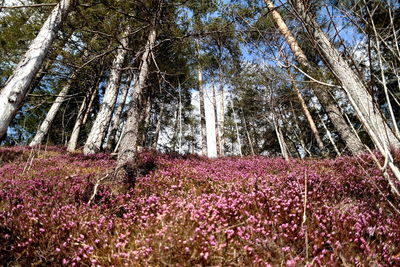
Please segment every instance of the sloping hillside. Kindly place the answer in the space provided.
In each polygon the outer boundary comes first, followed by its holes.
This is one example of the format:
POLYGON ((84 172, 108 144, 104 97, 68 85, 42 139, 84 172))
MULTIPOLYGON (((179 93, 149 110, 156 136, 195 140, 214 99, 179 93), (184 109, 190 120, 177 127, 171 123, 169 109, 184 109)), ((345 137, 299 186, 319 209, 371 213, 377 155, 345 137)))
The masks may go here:
POLYGON ((0 264, 15 266, 61 266, 162 266, 167 265, 198 266, 304 266, 307 262, 311 265, 344 266, 400 266, 400 216, 390 204, 400 207, 400 201, 392 197, 385 182, 369 157, 355 158, 344 157, 333 160, 294 160, 287 162, 281 159, 258 157, 207 159, 194 156, 165 155, 145 152, 140 155, 141 166, 147 169, 147 175, 137 178, 135 189, 125 194, 112 193, 107 183, 100 184, 96 197, 88 205, 95 183, 111 170, 115 162, 109 155, 84 156, 80 154, 68 154, 61 148, 50 148, 40 151, 16 147, 0 148, 0 264))

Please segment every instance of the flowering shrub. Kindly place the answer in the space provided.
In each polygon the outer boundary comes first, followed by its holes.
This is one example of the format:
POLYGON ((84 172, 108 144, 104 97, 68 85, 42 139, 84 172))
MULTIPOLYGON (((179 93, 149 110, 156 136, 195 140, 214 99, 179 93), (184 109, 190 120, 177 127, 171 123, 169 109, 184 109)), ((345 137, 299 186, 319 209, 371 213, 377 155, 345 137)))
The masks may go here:
POLYGON ((364 156, 360 159, 344 157, 333 160, 284 160, 259 157, 208 159, 195 156, 164 155, 144 152, 139 155, 141 164, 152 171, 137 179, 135 188, 125 194, 113 195, 103 183, 94 202, 87 204, 96 180, 114 167, 115 161, 106 154, 89 156, 67 154, 64 149, 54 147, 41 150, 14 147, 0 148, 0 264, 7 265, 123 266, 164 265, 208 265, 303 266, 307 264, 315 266, 400 266, 400 215, 390 206, 400 207, 400 201, 393 197, 387 184, 369 156, 364 156))

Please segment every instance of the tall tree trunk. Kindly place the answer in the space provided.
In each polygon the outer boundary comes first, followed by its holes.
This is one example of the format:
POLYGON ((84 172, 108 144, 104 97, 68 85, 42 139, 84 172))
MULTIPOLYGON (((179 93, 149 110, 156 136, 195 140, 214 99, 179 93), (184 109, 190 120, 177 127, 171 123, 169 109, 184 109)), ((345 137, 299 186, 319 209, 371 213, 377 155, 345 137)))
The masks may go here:
POLYGON ((240 135, 237 122, 236 119, 236 115, 234 107, 233 101, 231 98, 231 104, 233 116, 233 118, 235 125, 237 139, 239 155, 242 157, 243 156, 242 152, 240 135))
POLYGON ((381 151, 385 151, 388 147, 393 146, 400 149, 400 143, 382 116, 379 110, 374 103, 372 97, 358 76, 354 72, 346 61, 342 57, 329 40, 316 21, 309 16, 302 0, 297 1, 291 1, 297 13, 310 36, 311 41, 314 42, 325 63, 329 66, 333 73, 341 84, 349 99, 358 117, 363 124, 377 148, 381 151))
POLYGON ((285 142, 281 128, 279 124, 276 119, 276 115, 272 112, 272 118, 275 130, 279 144, 282 155, 285 160, 289 160, 289 154, 287 148, 287 146, 285 142))
POLYGON ((225 155, 225 148, 224 123, 225 109, 224 88, 223 83, 224 77, 223 73, 222 66, 220 66, 219 71, 219 84, 220 102, 219 127, 220 133, 220 155, 223 156, 225 155))
POLYGON ((0 92, 0 105, 1 109, 0 116, 0 138, 5 134, 10 123, 15 116, 19 108, 23 102, 32 81, 39 70, 51 46, 57 35, 58 30, 75 1, 73 0, 61 0, 53 10, 43 25, 37 36, 31 43, 28 50, 23 57, 6 83, 4 87, 0 92))
POLYGON ((147 95, 142 106, 141 110, 140 121, 142 122, 140 132, 140 136, 139 134, 137 144, 144 147, 146 146, 146 138, 147 136, 150 123, 151 109, 152 103, 152 99, 151 94, 147 95))
POLYGON ((307 153, 310 157, 312 156, 311 152, 307 149, 306 144, 303 137, 303 132, 299 125, 298 116, 293 107, 292 102, 290 102, 291 106, 291 109, 293 114, 294 124, 296 128, 299 132, 298 138, 303 149, 305 154, 307 153))
MULTIPOLYGON (((346 121, 341 114, 339 109, 331 98, 329 92, 320 86, 313 91, 317 97, 327 113, 335 128, 338 132, 346 144, 350 152, 355 155, 365 152, 364 146, 363 145, 355 134, 351 130, 351 128, 347 125, 346 121)), ((316 71, 311 65, 308 60, 305 54, 298 44, 296 40, 290 31, 277 10, 275 8, 271 0, 264 0, 275 22, 285 39, 294 55, 296 60, 310 71, 316 71)))
POLYGON ((330 131, 326 125, 323 119, 320 115, 318 115, 321 122, 331 143, 334 148, 335 151, 338 156, 341 156, 341 154, 334 140, 330 131))
POLYGON ((127 48, 129 44, 129 36, 130 28, 128 25, 124 32, 120 42, 121 44, 117 51, 116 57, 113 62, 107 87, 106 87, 102 104, 86 141, 84 148, 84 153, 85 155, 97 153, 101 150, 101 147, 107 133, 107 132, 115 104, 117 98, 121 75, 122 71, 121 69, 125 60, 127 52, 127 48))
POLYGON ((292 81, 292 85, 296 94, 298 98, 304 114, 310 127, 311 131, 313 134, 316 140, 318 147, 320 150, 322 155, 326 155, 326 149, 321 138, 318 130, 309 110, 305 101, 298 87, 294 78, 290 72, 289 68, 288 70, 288 74, 289 74, 292 81))
POLYGON ((70 138, 67 145, 67 151, 72 152, 74 152, 76 149, 80 132, 81 126, 85 124, 92 107, 94 101, 96 97, 96 93, 98 89, 104 69, 102 68, 93 85, 85 97, 82 103, 78 112, 77 118, 74 125, 70 138))
POLYGON ((246 120, 245 115, 243 111, 243 109, 241 109, 242 117, 243 117, 243 121, 246 133, 246 134, 250 148, 252 156, 253 155, 255 155, 253 144, 250 134, 248 129, 246 120))
POLYGON ((32 146, 37 146, 41 144, 45 136, 46 135, 47 135, 51 125, 59 110, 67 94, 71 87, 73 81, 76 77, 78 72, 77 68, 71 75, 68 80, 67 82, 57 96, 49 111, 48 111, 46 116, 44 120, 41 124, 33 139, 30 143, 29 146, 34 147, 32 146))
POLYGON ((130 163, 136 159, 137 142, 139 125, 140 111, 139 109, 142 103, 142 94, 146 87, 146 82, 148 77, 150 56, 156 40, 156 22, 151 26, 144 52, 141 59, 141 63, 137 86, 132 98, 132 103, 129 108, 128 112, 128 116, 125 124, 125 128, 121 138, 121 143, 118 156, 117 170, 121 172, 122 179, 128 178, 134 170, 131 168, 130 163))
POLYGON ((112 119, 110 127, 108 140, 107 144, 107 148, 110 152, 112 149, 116 144, 116 135, 119 128, 122 114, 122 112, 125 106, 126 100, 133 78, 133 74, 129 72, 128 78, 127 76, 126 84, 123 86, 120 98, 120 101, 114 113, 114 115, 112 119))
POLYGON ((161 104, 160 111, 158 115, 158 118, 156 126, 155 133, 153 141, 153 145, 152 145, 154 149, 157 149, 158 142, 162 124, 162 120, 164 113, 165 103, 164 100, 161 104))
POLYGON ((213 101, 213 106, 214 112, 215 126, 216 144, 217 156, 219 156, 221 155, 220 142, 220 135, 219 118, 218 120, 219 114, 217 108, 216 90, 215 89, 214 78, 212 75, 211 80, 212 78, 212 83, 213 101))
POLYGON ((205 112, 204 97, 203 77, 202 76, 202 67, 200 61, 200 46, 199 41, 200 40, 196 39, 196 44, 198 57, 199 59, 197 73, 198 71, 198 82, 199 92, 200 112, 200 116, 201 134, 202 154, 204 156, 208 156, 207 139, 206 118, 205 112))
POLYGON ((179 132, 178 127, 179 129, 179 110, 176 110, 175 113, 175 119, 173 129, 173 135, 171 141, 172 141, 171 148, 172 146, 172 151, 176 151, 176 145, 178 141, 179 132))

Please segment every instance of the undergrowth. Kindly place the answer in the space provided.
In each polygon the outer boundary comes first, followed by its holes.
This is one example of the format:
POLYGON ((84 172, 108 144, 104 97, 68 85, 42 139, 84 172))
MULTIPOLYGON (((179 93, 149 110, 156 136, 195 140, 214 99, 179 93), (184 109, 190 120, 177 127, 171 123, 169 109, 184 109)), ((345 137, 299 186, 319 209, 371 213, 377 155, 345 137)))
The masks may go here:
POLYGON ((144 152, 139 155, 140 164, 146 170, 137 178, 135 188, 124 194, 112 194, 106 184, 100 185, 96 198, 87 205, 95 180, 113 168, 116 162, 107 154, 87 156, 66 153, 64 149, 53 147, 46 150, 33 150, 24 147, 0 148, 0 264, 7 266, 150 266, 168 265, 189 266, 282 266, 400 266, 400 216, 389 204, 399 207, 400 201, 393 197, 387 184, 369 156, 359 158, 343 157, 332 160, 285 160, 260 157, 207 159, 196 156, 182 156, 144 152))

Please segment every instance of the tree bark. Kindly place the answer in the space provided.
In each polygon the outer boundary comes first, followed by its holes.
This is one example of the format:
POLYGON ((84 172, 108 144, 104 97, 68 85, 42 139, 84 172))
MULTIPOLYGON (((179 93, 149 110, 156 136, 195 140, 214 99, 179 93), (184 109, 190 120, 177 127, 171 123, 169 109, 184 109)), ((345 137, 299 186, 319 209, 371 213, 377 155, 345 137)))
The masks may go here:
POLYGON ((237 122, 236 119, 236 115, 234 107, 233 101, 231 98, 231 104, 232 108, 233 118, 235 125, 237 139, 239 155, 242 157, 243 156, 242 152, 240 135, 237 122))
POLYGON ((146 146, 146 138, 147 136, 150 123, 151 109, 152 103, 152 99, 151 95, 147 95, 145 100, 143 102, 141 110, 140 121, 143 123, 139 126, 141 126, 139 130, 140 130, 139 138, 137 142, 138 145, 144 147, 146 146))
POLYGON ((326 149, 321 138, 318 130, 305 101, 295 81, 290 72, 290 70, 288 70, 288 75, 289 73, 291 80, 292 78, 292 85, 296 94, 298 98, 304 114, 310 127, 311 131, 313 134, 316 140, 318 147, 320 150, 322 155, 326 155, 326 149))
POLYGON ((285 160, 289 160, 289 154, 287 148, 287 146, 285 142, 281 128, 276 119, 276 117, 275 113, 272 112, 272 118, 275 130, 279 144, 282 155, 285 160))
MULTIPOLYGON (((198 75, 199 96, 200 108, 200 116, 201 134, 202 154, 204 156, 208 156, 207 140, 206 119, 205 111, 204 98, 204 89, 203 85, 202 68, 201 63, 199 62, 197 67, 199 68, 197 69, 198 75)), ((198 38, 196 41, 197 52, 199 60, 200 62, 200 46, 198 38)))
POLYGON ((219 127, 220 133, 219 137, 220 139, 220 155, 223 156, 225 155, 225 138, 224 133, 225 135, 224 126, 225 107, 224 90, 223 81, 224 77, 223 73, 222 66, 220 66, 219 75, 219 82, 220 102, 219 127))
POLYGON ((332 44, 314 19, 309 16, 303 2, 301 0, 297 1, 291 1, 303 24, 309 33, 311 41, 314 42, 325 63, 330 67, 333 73, 341 84, 349 99, 358 117, 363 124, 375 145, 381 151, 385 151, 391 146, 396 148, 400 148, 400 143, 382 116, 379 110, 374 103, 372 97, 358 76, 354 72, 346 61, 342 57, 332 44))
POLYGON ((221 147, 220 140, 220 131, 218 115, 219 115, 217 108, 216 90, 215 89, 214 78, 212 75, 211 80, 212 78, 212 83, 213 101, 213 105, 215 121, 215 126, 216 144, 217 156, 220 156, 221 154, 221 150, 220 145, 221 147))
POLYGON ((70 152, 74 152, 76 149, 80 132, 81 126, 85 124, 96 96, 96 93, 98 89, 104 69, 101 69, 100 73, 96 79, 93 86, 90 89, 83 101, 78 112, 77 118, 74 125, 70 138, 67 145, 67 151, 70 152))
POLYGON ((97 153, 100 151, 107 132, 115 104, 117 98, 121 75, 122 71, 121 69, 125 60, 127 52, 127 48, 129 44, 129 36, 130 28, 128 25, 123 34, 120 47, 118 48, 116 56, 112 64, 112 67, 108 84, 105 90, 103 101, 87 139, 84 148, 84 153, 85 155, 97 153))
POLYGON ((51 46, 57 35, 58 30, 75 1, 73 0, 61 0, 53 10, 43 25, 37 36, 31 43, 28 50, 23 57, 6 83, 4 87, 0 92, 0 104, 1 108, 0 117, 0 138, 5 134, 10 123, 15 116, 19 108, 23 102, 32 81, 39 70, 51 46))
POLYGON ((44 120, 41 124, 33 139, 30 143, 29 146, 33 147, 41 144, 45 136, 47 135, 51 125, 59 110, 67 94, 71 87, 73 80, 76 78, 78 70, 75 70, 71 75, 68 80, 67 82, 57 96, 49 111, 48 111, 46 116, 44 120))
MULTIPOLYGON (((364 146, 356 135, 352 132, 350 127, 347 125, 346 121, 341 114, 339 109, 334 102, 331 97, 328 91, 323 88, 318 84, 314 93, 327 113, 334 126, 352 154, 355 155, 365 152, 364 146)), ((277 26, 284 37, 294 55, 297 62, 310 71, 315 72, 317 71, 312 67, 305 54, 298 44, 296 40, 290 31, 277 10, 275 8, 271 0, 264 0, 277 26)))
POLYGON ((252 155, 254 156, 255 154, 252 140, 248 129, 246 120, 245 115, 243 111, 243 109, 241 109, 242 116, 245 130, 246 132, 246 134, 250 148, 251 154, 252 155))
POLYGON ((160 111, 158 115, 158 119, 157 121, 155 133, 153 143, 153 145, 152 145, 154 149, 157 149, 158 142, 159 136, 161 129, 162 123, 162 119, 164 114, 165 102, 162 102, 161 104, 160 111))
POLYGON ((131 83, 133 79, 133 75, 131 72, 128 76, 126 83, 123 87, 121 92, 120 101, 114 113, 114 115, 112 119, 110 127, 108 140, 107 144, 107 148, 110 152, 112 149, 116 144, 116 135, 119 128, 123 109, 124 109, 126 102, 127 97, 131 83))
POLYGON ((122 171, 121 175, 125 177, 125 178, 130 175, 131 170, 129 166, 130 162, 136 159, 136 154, 138 133, 140 112, 139 108, 140 108, 142 101, 142 94, 146 87, 146 82, 148 77, 149 71, 149 64, 150 54, 154 46, 156 39, 156 25, 152 25, 148 37, 144 52, 141 59, 141 63, 140 70, 138 78, 137 86, 132 98, 132 103, 128 111, 128 115, 124 131, 122 135, 121 143, 118 156, 117 169, 122 171))

